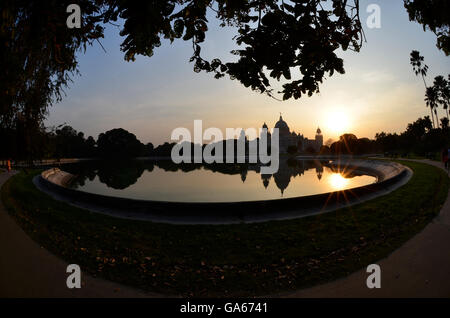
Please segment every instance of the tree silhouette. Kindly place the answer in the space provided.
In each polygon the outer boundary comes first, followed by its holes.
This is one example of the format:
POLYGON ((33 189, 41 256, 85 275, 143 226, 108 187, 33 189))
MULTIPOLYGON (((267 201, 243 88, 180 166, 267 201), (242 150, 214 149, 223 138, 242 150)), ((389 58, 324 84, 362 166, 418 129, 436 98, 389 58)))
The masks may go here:
MULTIPOLYGON (((446 112, 447 119, 449 118, 449 114, 448 109, 450 102, 450 83, 441 75, 435 77, 434 82, 434 89, 436 92, 437 101, 436 99, 437 104, 441 105, 442 107, 446 112)), ((449 80, 450 78, 450 73, 449 75, 449 80)))
POLYGON ((28 144, 20 144, 23 149, 34 142, 39 133, 41 124, 47 113, 48 106, 62 97, 63 91, 70 81, 70 75, 77 73, 77 64, 76 53, 85 48, 88 43, 102 36, 103 29, 97 25, 101 18, 96 16, 100 9, 94 1, 85 0, 77 1, 82 8, 83 24, 80 29, 68 29, 66 25, 66 7, 74 1, 67 0, 55 1, 16 1, 6 0, 1 2, 0 9, 2 17, 0 21, 0 42, 2 46, 0 52, 0 118, 0 128, 23 128, 28 144))
POLYGON ((212 72, 217 79, 227 75, 256 91, 273 96, 273 90, 268 77, 278 80, 283 76, 286 82, 280 92, 284 99, 299 98, 304 94, 311 95, 319 90, 319 86, 327 72, 331 77, 334 72, 344 73, 343 62, 334 52, 339 49, 360 51, 363 35, 359 16, 359 0, 334 0, 329 7, 321 4, 321 0, 288 1, 262 0, 235 1, 219 0, 200 0, 196 1, 174 0, 172 1, 152 1, 152 5, 145 6, 131 1, 108 2, 111 4, 105 15, 105 21, 115 21, 119 18, 126 19, 121 34, 126 37, 121 46, 127 61, 134 60, 136 55, 152 56, 155 49, 161 45, 161 37, 172 41, 179 39, 192 42, 193 54, 190 61, 194 63, 194 72, 212 72), (207 61, 201 55, 201 45, 205 41, 208 28, 207 13, 214 13, 221 27, 232 26, 237 28, 236 44, 241 48, 230 52, 239 58, 236 62, 223 62, 217 58, 207 61), (292 78, 291 68, 297 68, 302 76, 296 79, 292 78))
POLYGON ((135 135, 121 128, 117 128, 100 134, 97 141, 98 149, 101 156, 108 157, 111 159, 117 158, 130 157, 136 157, 145 154, 145 145, 138 140, 135 135))
POLYGON ((450 14, 449 16, 450 8, 450 2, 447 0, 404 0, 404 5, 408 12, 410 20, 422 24, 424 32, 427 28, 437 35, 437 47, 442 50, 443 50, 446 55, 450 55, 450 14))
POLYGON ((420 51, 413 50, 410 55, 410 64, 411 64, 416 75, 416 76, 421 75, 422 78, 424 83, 424 86, 427 87, 427 85, 425 79, 426 74, 427 76, 428 67, 424 62, 424 57, 420 55, 420 51))
MULTIPOLYGON (((436 117, 436 121, 437 119, 437 114, 436 110, 437 104, 437 93, 434 87, 428 87, 426 88, 425 99, 426 105, 429 107, 433 116, 433 110, 436 117)), ((434 126, 434 122, 433 120, 433 125, 436 129, 437 126, 434 126)))
POLYGON ((430 95, 428 96, 430 97, 426 97, 426 101, 429 100, 429 102, 427 102, 427 106, 429 106, 430 110, 433 127, 436 127, 434 119, 433 108, 435 104, 434 100, 428 98, 433 98, 434 96, 434 92, 430 91, 429 94, 428 93, 428 89, 425 78, 427 74, 428 68, 428 67, 424 62, 424 57, 420 55, 420 51, 413 50, 410 54, 410 63, 416 76, 421 76, 423 80, 424 85, 427 92, 426 95, 430 95))

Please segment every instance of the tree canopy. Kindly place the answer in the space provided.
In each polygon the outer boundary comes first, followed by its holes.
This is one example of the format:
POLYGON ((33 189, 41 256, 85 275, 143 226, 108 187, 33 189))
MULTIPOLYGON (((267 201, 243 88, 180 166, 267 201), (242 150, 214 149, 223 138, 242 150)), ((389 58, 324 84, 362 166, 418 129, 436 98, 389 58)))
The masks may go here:
POLYGON ((315 0, 303 1, 270 1, 250 0, 246 1, 204 0, 194 1, 176 0, 171 1, 149 1, 148 5, 134 4, 130 1, 119 1, 117 6, 111 6, 105 16, 106 21, 115 20, 119 17, 126 20, 120 34, 126 37, 121 46, 127 60, 134 60, 136 54, 152 56, 155 49, 161 45, 161 37, 174 41, 178 39, 192 42, 193 54, 190 61, 194 63, 194 71, 214 72, 216 79, 228 75, 233 79, 237 79, 245 86, 257 91, 272 94, 273 90, 268 77, 279 80, 282 76, 287 82, 282 88, 283 99, 299 98, 304 94, 311 95, 319 90, 319 84, 327 73, 331 76, 335 72, 344 73, 343 60, 336 56, 335 51, 340 48, 344 50, 350 48, 358 51, 362 42, 362 29, 358 14, 359 10, 358 1, 333 0, 327 5, 322 6, 326 1, 315 0), (236 44, 238 48, 230 53, 238 57, 237 62, 224 62, 216 58, 209 61, 201 57, 201 45, 205 41, 208 28, 208 11, 213 12, 216 19, 220 20, 222 27, 233 26, 237 28, 236 44), (302 76, 298 78, 292 78, 292 68, 298 68, 302 76))
POLYGON ((100 155, 113 159, 119 157, 136 157, 141 155, 145 150, 145 145, 140 142, 135 135, 121 128, 117 128, 100 134, 97 141, 98 149, 100 155))
POLYGON ((447 55, 450 55, 450 2, 447 0, 404 0, 404 5, 408 12, 410 20, 422 24, 424 30, 428 29, 437 35, 437 47, 447 55))

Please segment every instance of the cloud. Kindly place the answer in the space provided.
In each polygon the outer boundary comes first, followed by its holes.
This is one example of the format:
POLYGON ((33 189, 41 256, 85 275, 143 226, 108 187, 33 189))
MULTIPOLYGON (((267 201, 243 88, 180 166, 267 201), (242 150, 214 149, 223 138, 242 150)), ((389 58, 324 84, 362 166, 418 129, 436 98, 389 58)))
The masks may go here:
POLYGON ((362 80, 367 83, 384 83, 393 81, 395 78, 395 76, 387 71, 381 70, 382 71, 377 70, 362 74, 362 80))

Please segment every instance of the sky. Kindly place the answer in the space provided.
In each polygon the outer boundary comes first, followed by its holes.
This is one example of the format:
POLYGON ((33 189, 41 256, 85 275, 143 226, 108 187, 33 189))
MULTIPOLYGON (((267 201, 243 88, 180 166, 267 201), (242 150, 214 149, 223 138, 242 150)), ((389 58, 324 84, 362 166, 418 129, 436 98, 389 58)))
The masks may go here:
MULTIPOLYGON (((271 129, 278 120, 280 112, 292 131, 302 134, 306 137, 313 138, 317 127, 321 128, 325 141, 330 138, 335 140, 344 132, 354 133, 358 137, 374 138, 376 132, 402 132, 408 123, 430 113, 424 102, 424 85, 421 78, 416 77, 409 62, 409 55, 412 50, 419 50, 429 68, 427 80, 430 85, 435 76, 450 74, 450 58, 436 48, 436 36, 429 31, 425 32, 419 23, 410 22, 402 0, 364 0, 360 2, 362 23, 367 40, 359 53, 351 51, 338 51, 337 55, 344 59, 345 75, 336 74, 326 79, 320 87, 320 94, 282 102, 256 92, 227 77, 217 80, 211 74, 194 72, 189 59, 192 54, 192 47, 189 41, 164 42, 151 58, 138 56, 136 62, 125 62, 120 47, 122 38, 117 27, 109 25, 105 31, 105 37, 101 42, 107 53, 96 43, 78 56, 81 76, 75 76, 62 101, 50 107, 46 126, 56 126, 64 123, 96 139, 101 132, 120 127, 132 132, 144 143, 151 142, 156 145, 170 140, 172 130, 178 127, 185 127, 193 131, 193 122, 197 119, 203 120, 203 128, 216 127, 225 132, 225 128, 260 128, 265 121, 271 129), (378 4, 381 9, 381 29, 367 28, 366 21, 369 15, 365 10, 369 4, 378 4)), ((221 29, 211 18, 205 42, 202 47, 203 56, 211 59, 219 56, 224 62, 234 59, 229 52, 236 47, 232 39, 235 29, 221 29)), ((440 110, 439 116, 444 117, 444 111, 440 110)))

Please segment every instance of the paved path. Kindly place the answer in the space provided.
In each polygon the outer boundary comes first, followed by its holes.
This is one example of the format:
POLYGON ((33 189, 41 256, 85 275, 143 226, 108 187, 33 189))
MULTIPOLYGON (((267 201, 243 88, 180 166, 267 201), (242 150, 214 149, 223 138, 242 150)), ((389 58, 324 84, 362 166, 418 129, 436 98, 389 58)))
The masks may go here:
MULTIPOLYGON (((381 266, 381 289, 368 289, 365 282, 368 275, 364 269, 336 281, 281 296, 288 297, 450 297, 450 201, 448 197, 439 215, 421 232, 407 242, 389 256, 377 263, 381 266)), ((83 275, 83 288, 76 290, 69 290, 65 283, 67 276, 65 271, 68 264, 41 247, 29 238, 7 213, 4 207, 0 201, 0 249, 2 256, 0 260, 0 297, 144 297, 159 296, 154 294, 145 294, 139 291, 87 275, 83 275)), ((0 187, 12 174, 0 173, 0 187)), ((440 163, 432 161, 421 160, 432 165, 442 167, 440 163)))
MULTIPOLYGON (((287 297, 414 297, 450 297, 450 192, 439 215, 426 226, 424 230, 412 238, 386 258, 378 262, 381 268, 381 289, 367 289, 366 280, 369 274, 364 269, 338 280, 325 284, 302 290, 282 296, 287 297)), ((410 160, 426 163, 443 169, 443 163, 428 160, 410 160)))
MULTIPOLYGON (((68 289, 66 285, 67 274, 66 269, 68 264, 34 242, 15 222, 7 213, 2 202, 0 202, 0 297, 132 297, 155 296, 151 294, 147 294, 118 284, 89 276, 82 273, 82 289, 68 289)), ((13 173, 0 173, 0 187, 13 173)))

